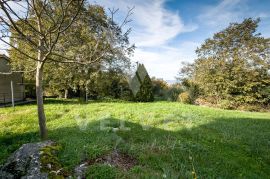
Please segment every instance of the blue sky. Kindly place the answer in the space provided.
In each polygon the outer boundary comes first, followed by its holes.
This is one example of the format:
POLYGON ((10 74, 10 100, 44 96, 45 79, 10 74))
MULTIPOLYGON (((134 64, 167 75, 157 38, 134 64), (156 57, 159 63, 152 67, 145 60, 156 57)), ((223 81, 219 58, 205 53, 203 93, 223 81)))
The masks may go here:
POLYGON ((90 1, 102 5, 106 8, 119 8, 120 12, 118 16, 119 21, 127 11, 127 7, 131 7, 135 6, 134 13, 132 16, 133 21, 128 25, 132 27, 132 32, 130 36, 131 41, 137 46, 132 60, 144 63, 150 75, 167 80, 173 80, 177 74, 182 61, 191 62, 196 58, 195 49, 207 38, 212 37, 213 33, 217 32, 228 26, 230 22, 240 22, 245 18, 251 17, 255 18, 260 17, 261 21, 258 31, 265 37, 270 37, 270 0, 101 0, 97 1, 90 1))

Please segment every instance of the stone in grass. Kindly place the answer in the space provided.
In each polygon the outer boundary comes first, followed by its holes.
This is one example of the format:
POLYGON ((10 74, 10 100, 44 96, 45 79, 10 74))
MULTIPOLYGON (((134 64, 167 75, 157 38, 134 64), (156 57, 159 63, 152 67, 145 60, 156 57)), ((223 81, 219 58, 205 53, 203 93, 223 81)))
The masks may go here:
POLYGON ((48 178, 48 173, 41 172, 40 151, 41 149, 45 147, 51 146, 55 144, 53 141, 43 141, 45 142, 31 143, 25 144, 23 145, 9 157, 7 161, 0 169, 0 178, 2 179, 23 178, 27 179, 38 178, 43 179, 48 178))

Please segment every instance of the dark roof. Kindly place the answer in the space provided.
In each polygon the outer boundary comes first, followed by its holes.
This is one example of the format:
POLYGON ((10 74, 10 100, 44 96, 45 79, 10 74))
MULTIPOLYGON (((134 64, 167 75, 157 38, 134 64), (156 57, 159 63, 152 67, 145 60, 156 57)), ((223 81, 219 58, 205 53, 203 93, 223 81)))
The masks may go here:
POLYGON ((8 61, 9 61, 9 57, 4 54, 0 54, 0 59, 4 59, 8 61))

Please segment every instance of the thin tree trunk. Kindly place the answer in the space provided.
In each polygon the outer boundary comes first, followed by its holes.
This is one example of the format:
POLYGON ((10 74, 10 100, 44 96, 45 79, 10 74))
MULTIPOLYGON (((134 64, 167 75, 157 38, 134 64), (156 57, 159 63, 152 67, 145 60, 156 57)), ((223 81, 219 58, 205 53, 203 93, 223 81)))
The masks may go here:
POLYGON ((88 88, 86 86, 85 91, 85 101, 88 102, 88 88))
POLYGON ((65 91, 64 98, 67 99, 68 99, 68 90, 66 88, 65 91))
MULTIPOLYGON (((39 61, 38 63, 37 61, 36 79, 36 94, 37 104, 38 112, 38 116, 40 131, 40 135, 42 140, 46 140, 47 138, 46 118, 45 115, 43 101, 43 89, 42 85, 43 75, 43 63, 39 61)), ((41 58, 42 60, 42 54, 40 53, 38 55, 40 60, 41 58)))

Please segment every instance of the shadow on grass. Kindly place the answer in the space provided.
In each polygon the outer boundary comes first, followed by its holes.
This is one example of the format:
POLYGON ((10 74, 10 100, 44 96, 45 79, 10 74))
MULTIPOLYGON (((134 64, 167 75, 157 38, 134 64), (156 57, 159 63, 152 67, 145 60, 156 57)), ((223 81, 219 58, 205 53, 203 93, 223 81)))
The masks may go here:
MULTIPOLYGON (((139 165, 127 172, 122 171, 123 177, 157 177, 166 176, 168 178, 190 178, 195 175, 201 178, 233 178, 237 177, 250 178, 267 178, 270 174, 270 121, 261 119, 254 119, 244 118, 240 119, 224 118, 217 118, 212 122, 188 129, 177 131, 170 131, 161 129, 162 125, 158 128, 146 126, 142 126, 136 123, 118 120, 119 119, 108 119, 104 121, 99 121, 72 127, 54 129, 49 131, 49 138, 61 144, 63 148, 59 156, 62 163, 70 169, 87 159, 94 159, 100 156, 108 153, 116 149, 134 156, 139 161, 139 165)), ((0 138, 1 154, 2 161, 12 152, 18 148, 24 143, 38 141, 38 133, 25 133, 20 135, 8 134, 0 138)))
POLYGON ((61 104, 65 105, 76 104, 86 104, 84 103, 79 101, 79 99, 75 98, 77 99, 66 99, 50 98, 45 98, 44 103, 45 104, 61 104))
POLYGON ((82 104, 97 103, 101 103, 99 102, 106 103, 130 103, 131 101, 120 100, 116 99, 107 99, 101 100, 103 99, 97 100, 90 100, 86 102, 82 100, 81 100, 78 98, 66 99, 50 98, 45 98, 44 103, 45 104, 61 104, 65 105, 76 104, 82 104))

